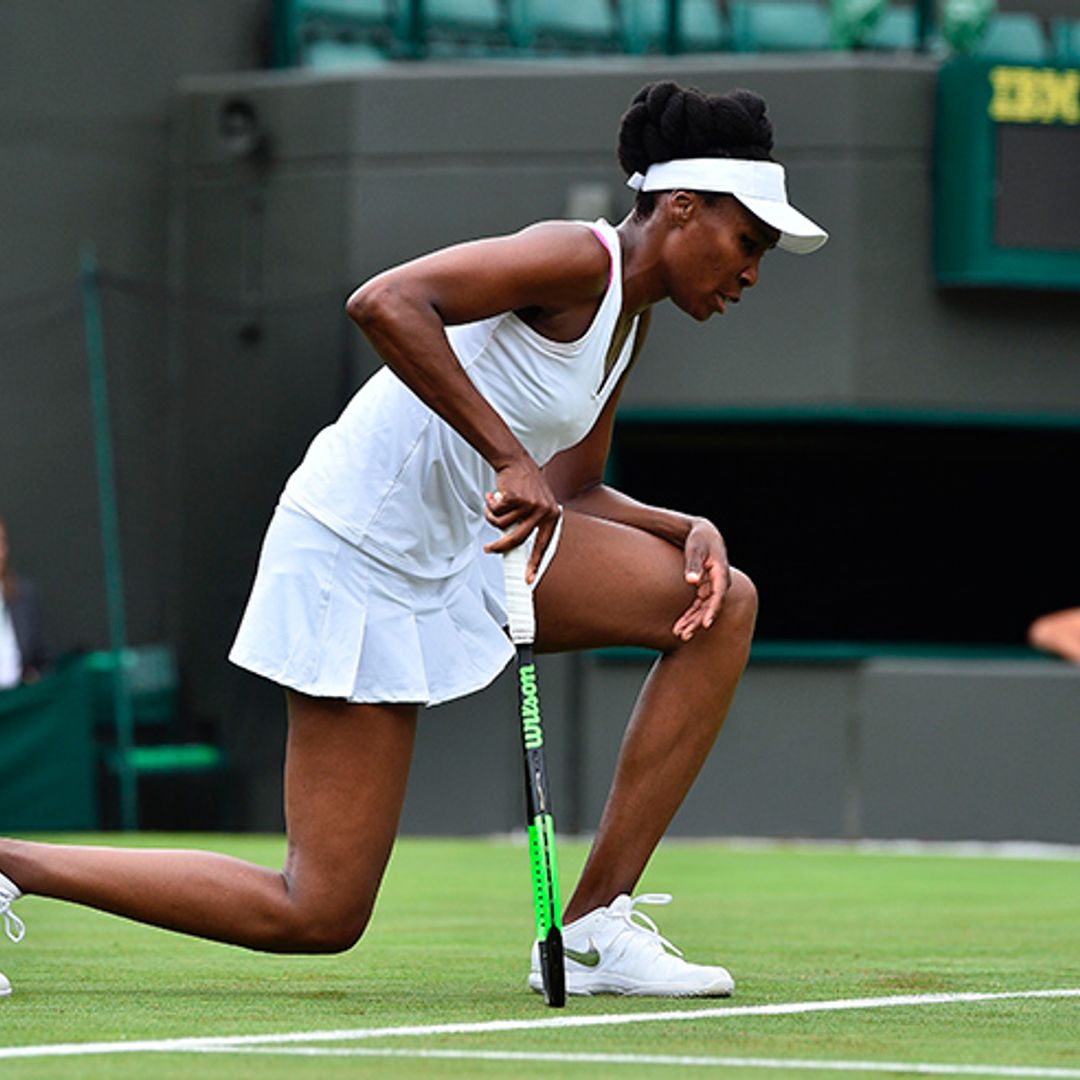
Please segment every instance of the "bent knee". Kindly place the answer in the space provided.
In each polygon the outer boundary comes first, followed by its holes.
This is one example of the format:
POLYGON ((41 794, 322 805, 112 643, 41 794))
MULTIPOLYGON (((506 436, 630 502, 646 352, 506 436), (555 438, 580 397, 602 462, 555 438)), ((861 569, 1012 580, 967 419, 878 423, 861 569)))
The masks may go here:
POLYGON ((731 568, 731 585, 725 595, 720 615, 730 619, 752 634, 758 611, 758 592, 753 582, 744 572, 731 568))
MULTIPOLYGON (((680 650, 691 643, 695 649, 703 648, 708 651, 719 649, 725 653, 733 650, 748 655, 756 623, 758 608, 758 595, 755 585, 746 574, 733 568, 731 572, 731 581, 713 622, 708 629, 694 634, 689 641, 676 640, 672 645, 669 640, 661 646, 661 651, 666 653, 680 650)), ((670 629, 665 634, 670 638, 670 629)))
POLYGON ((341 913, 323 913, 307 912, 301 909, 291 913, 275 927, 264 947, 268 952, 302 954, 333 954, 345 952, 355 946, 362 936, 370 920, 370 911, 366 910, 341 913))
POLYGON ((719 650, 725 654, 733 651, 748 657, 757 617, 758 605, 757 590, 750 578, 742 572, 732 568, 730 585, 724 595, 721 606, 712 625, 706 632, 694 635, 693 642, 699 647, 708 650, 719 650))
POLYGON ((360 921, 330 921, 314 924, 308 928, 303 937, 303 946, 296 951, 313 954, 335 954, 347 951, 357 944, 366 929, 367 919, 360 921))

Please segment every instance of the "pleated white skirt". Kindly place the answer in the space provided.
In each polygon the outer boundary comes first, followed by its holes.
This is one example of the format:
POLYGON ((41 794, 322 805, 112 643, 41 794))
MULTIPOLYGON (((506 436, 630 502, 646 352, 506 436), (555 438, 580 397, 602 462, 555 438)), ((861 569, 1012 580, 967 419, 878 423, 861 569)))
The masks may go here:
MULTIPOLYGON (((308 695, 368 703, 414 703, 434 705, 470 694, 490 684, 515 655, 505 631, 506 616, 501 557, 482 553, 480 540, 476 558, 454 576, 438 579, 419 578, 391 566, 346 541, 303 512, 279 504, 265 537, 252 591, 229 657, 233 664, 308 695)), ((557 535, 544 557, 547 565, 556 548, 557 535)))

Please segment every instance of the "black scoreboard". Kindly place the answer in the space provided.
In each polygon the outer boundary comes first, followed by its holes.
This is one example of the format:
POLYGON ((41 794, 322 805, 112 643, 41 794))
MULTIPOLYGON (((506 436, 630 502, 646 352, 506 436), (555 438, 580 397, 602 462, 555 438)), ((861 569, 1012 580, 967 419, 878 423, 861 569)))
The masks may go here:
POLYGON ((938 282, 951 286, 1014 286, 1057 289, 1080 289, 1080 69, 1060 66, 1026 66, 1000 62, 960 59, 944 64, 939 74, 934 157, 934 263, 938 282))

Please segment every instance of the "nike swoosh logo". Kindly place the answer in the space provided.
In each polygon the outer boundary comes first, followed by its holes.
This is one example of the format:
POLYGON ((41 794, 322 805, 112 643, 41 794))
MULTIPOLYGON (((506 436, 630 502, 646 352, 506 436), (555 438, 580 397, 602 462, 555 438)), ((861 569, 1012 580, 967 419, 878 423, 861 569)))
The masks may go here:
POLYGON ((600 961, 600 954, 591 940, 589 950, 581 952, 564 946, 564 956, 586 967, 597 967, 600 961))

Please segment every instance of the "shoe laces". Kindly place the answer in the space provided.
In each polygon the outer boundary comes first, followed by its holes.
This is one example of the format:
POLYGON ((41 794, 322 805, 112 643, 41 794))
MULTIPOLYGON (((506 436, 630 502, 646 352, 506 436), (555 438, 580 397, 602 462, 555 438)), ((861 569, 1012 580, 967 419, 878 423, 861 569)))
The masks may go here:
POLYGON ((683 952, 661 934, 655 922, 643 912, 637 909, 638 904, 655 905, 666 905, 672 902, 671 894, 642 894, 629 900, 628 904, 619 906, 615 914, 625 922, 635 932, 647 934, 660 946, 679 957, 683 957, 683 952))
POLYGON ((11 910, 11 900, 0 895, 0 916, 3 920, 5 933, 13 943, 19 943, 25 934, 25 926, 21 919, 11 910))

